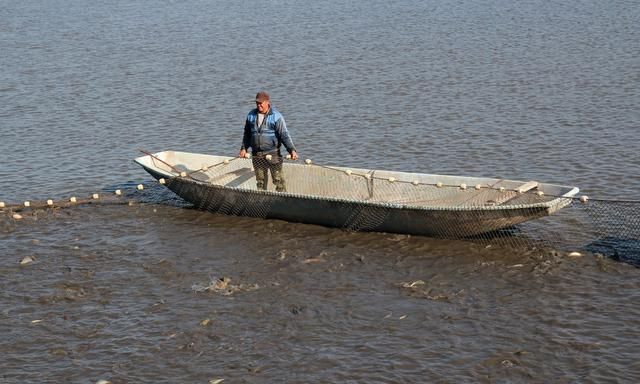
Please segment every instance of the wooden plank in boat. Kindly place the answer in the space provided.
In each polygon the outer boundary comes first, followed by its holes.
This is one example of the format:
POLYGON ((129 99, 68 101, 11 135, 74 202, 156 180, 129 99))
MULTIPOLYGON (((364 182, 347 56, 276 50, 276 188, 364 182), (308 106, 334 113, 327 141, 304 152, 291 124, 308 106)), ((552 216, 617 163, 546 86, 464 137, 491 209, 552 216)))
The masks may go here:
POLYGON ((233 180, 232 181, 225 184, 225 186, 230 187, 238 187, 247 181, 254 177, 254 173, 252 169, 250 168, 242 168, 232 173, 237 177, 233 180))
POLYGON ((536 181, 530 181, 521 185, 513 190, 503 192, 503 194, 495 199, 491 200, 492 205, 500 205, 505 203, 513 199, 519 195, 526 192, 538 187, 539 183, 536 181))
POLYGON ((530 181, 528 182, 523 184, 517 188, 515 190, 520 193, 523 193, 535 188, 537 188, 539 184, 537 181, 530 181))

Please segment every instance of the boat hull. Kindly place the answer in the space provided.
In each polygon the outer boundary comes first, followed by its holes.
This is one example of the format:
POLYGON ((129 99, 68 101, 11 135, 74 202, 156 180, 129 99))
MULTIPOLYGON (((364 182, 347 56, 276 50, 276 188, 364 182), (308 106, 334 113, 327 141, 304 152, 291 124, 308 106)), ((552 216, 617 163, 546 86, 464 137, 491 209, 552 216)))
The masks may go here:
POLYGON ((571 203, 571 197, 577 193, 578 188, 551 184, 497 179, 365 170, 295 164, 285 164, 288 192, 256 189, 251 160, 168 151, 140 157, 135 160, 156 179, 164 179, 165 186, 198 209, 229 215, 274 219, 333 227, 356 231, 375 231, 449 238, 472 237, 510 227, 523 222, 549 215, 571 203), (523 191, 524 186, 537 189, 536 193, 523 191))
POLYGON ((181 179, 174 179, 166 184, 169 189, 198 209, 228 215, 253 217, 319 225, 357 231, 371 231, 442 237, 460 238, 473 236, 515 225, 525 221, 548 215, 548 207, 529 207, 506 209, 420 209, 380 204, 371 204, 337 200, 322 199, 269 192, 233 189, 181 179))

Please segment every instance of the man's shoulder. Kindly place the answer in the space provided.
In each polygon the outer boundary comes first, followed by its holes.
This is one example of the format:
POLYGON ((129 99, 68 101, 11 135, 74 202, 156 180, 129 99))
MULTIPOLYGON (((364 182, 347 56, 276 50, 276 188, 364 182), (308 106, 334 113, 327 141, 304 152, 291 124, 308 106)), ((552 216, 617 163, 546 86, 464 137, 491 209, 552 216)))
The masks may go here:
POLYGON ((283 118, 283 116, 275 107, 271 107, 270 112, 273 116, 275 120, 277 120, 281 118, 283 118))

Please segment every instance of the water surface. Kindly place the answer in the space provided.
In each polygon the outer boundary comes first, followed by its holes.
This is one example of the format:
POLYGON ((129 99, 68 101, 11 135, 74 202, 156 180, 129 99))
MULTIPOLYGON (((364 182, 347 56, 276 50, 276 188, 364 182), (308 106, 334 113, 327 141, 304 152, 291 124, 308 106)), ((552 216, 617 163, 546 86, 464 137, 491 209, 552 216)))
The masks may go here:
MULTIPOLYGON (((286 119, 301 156, 320 164, 546 181, 578 186, 585 194, 600 198, 636 199, 639 188, 640 10, 633 1, 377 1, 346 3, 335 1, 101 1, 0 1, 0 200, 13 203, 127 189, 152 179, 131 161, 141 148, 151 151, 176 150, 233 155, 239 150, 243 120, 258 89, 267 89, 286 119)), ((28 211, 20 222, 0 214, 0 333, 0 382, 202 382, 224 378, 226 382, 638 382, 638 271, 637 267, 594 256, 568 258, 563 254, 515 252, 471 243, 387 234, 353 233, 307 225, 221 216, 193 210, 171 198, 171 193, 156 191, 141 204, 93 204, 70 209, 28 211), (19 266, 25 256, 35 257, 35 263, 19 266), (226 276, 226 289, 213 289, 226 276)))

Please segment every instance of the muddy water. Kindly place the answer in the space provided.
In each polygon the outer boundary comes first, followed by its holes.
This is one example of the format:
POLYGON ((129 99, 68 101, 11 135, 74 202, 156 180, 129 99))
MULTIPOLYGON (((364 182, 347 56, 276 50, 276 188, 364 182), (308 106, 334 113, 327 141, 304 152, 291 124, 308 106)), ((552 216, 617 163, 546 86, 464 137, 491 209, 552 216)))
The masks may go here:
POLYGON ((502 252, 474 244, 386 234, 353 233, 307 225, 221 216, 184 208, 147 204, 84 207, 26 215, 21 222, 2 217, 1 333, 2 382, 91 382, 102 378, 115 382, 205 382, 221 378, 228 382, 609 382, 613 376, 619 382, 635 382, 640 373, 636 355, 640 346, 635 319, 640 315, 638 269, 609 259, 560 257, 502 252), (26 255, 36 259, 28 265, 18 264, 26 255))

